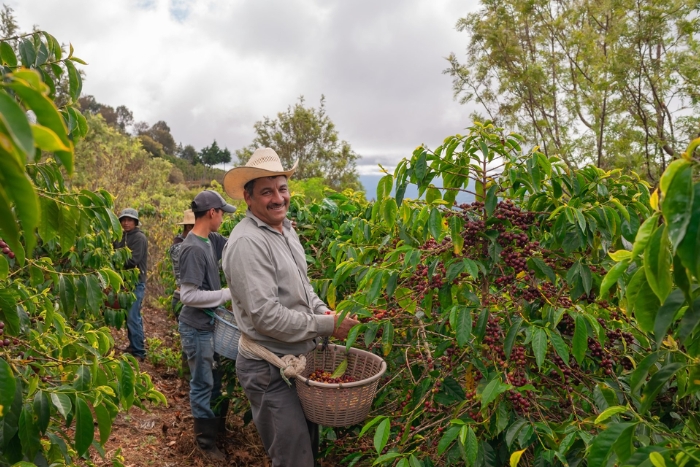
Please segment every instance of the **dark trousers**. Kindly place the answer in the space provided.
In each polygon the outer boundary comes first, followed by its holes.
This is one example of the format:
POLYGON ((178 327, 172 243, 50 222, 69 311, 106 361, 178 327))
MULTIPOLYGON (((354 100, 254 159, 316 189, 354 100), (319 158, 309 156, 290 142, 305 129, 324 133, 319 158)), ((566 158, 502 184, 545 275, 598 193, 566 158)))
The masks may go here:
POLYGON ((263 360, 248 360, 239 353, 236 363, 237 377, 250 402, 254 422, 267 452, 272 461, 272 467, 314 467, 314 448, 312 444, 312 437, 316 438, 313 443, 318 443, 318 425, 306 421, 296 390, 293 379, 291 387, 282 379, 279 368, 263 360))

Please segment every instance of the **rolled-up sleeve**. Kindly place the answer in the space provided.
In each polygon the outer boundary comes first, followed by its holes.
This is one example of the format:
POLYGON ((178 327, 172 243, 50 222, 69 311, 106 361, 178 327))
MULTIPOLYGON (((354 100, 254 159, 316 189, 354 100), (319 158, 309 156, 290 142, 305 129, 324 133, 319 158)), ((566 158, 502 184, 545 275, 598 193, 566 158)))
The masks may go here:
POLYGON ((231 261, 225 261, 223 267, 230 286, 233 299, 239 302, 240 307, 250 320, 254 329, 258 333, 283 342, 293 343, 305 341, 320 336, 328 336, 332 334, 334 326, 334 319, 333 315, 313 314, 325 306, 315 294, 309 296, 315 298, 311 305, 313 308, 307 312, 287 308, 281 304, 278 289, 278 279, 272 253, 265 245, 250 238, 243 237, 229 241, 230 254, 224 255, 229 258, 235 258, 235 264, 231 261))

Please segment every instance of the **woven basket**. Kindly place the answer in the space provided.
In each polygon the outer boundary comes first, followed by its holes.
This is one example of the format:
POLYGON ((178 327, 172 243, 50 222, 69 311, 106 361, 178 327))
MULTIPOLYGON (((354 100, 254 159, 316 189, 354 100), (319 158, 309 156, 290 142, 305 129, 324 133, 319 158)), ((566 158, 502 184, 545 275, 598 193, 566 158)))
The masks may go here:
POLYGON ((214 342, 214 351, 220 355, 233 360, 237 359, 238 351, 238 345, 240 337, 240 331, 236 324, 235 318, 232 312, 222 307, 218 307, 215 311, 215 326, 213 342, 214 342))
POLYGON ((379 380, 386 370, 386 362, 378 356, 366 351, 352 348, 347 352, 345 346, 329 344, 327 350, 323 351, 321 345, 306 355, 306 367, 301 376, 297 376, 297 390, 306 418, 311 421, 324 426, 333 427, 350 426, 364 421, 368 416, 377 388, 379 380), (329 384, 310 380, 306 378, 318 368, 332 373, 347 355, 348 363, 345 374, 353 377, 357 381, 350 383, 329 384))

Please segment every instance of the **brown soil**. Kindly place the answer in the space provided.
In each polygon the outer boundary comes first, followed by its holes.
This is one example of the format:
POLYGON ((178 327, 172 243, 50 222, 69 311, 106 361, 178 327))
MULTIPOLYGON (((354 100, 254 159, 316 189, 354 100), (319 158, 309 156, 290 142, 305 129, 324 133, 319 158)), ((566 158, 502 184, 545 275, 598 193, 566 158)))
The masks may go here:
MULTIPOLYGON (((203 457, 195 445, 192 432, 193 423, 189 403, 189 383, 178 376, 177 370, 154 365, 147 358, 139 367, 151 376, 154 386, 165 395, 169 406, 155 406, 146 404, 147 412, 134 406, 126 413, 120 413, 115 420, 110 438, 104 447, 107 457, 102 460, 96 453, 92 460, 99 466, 112 466, 110 459, 120 450, 125 467, 161 466, 165 467, 186 466, 205 466, 214 465, 203 457)), ((227 435, 217 443, 219 447, 227 456, 227 462, 215 465, 238 466, 266 466, 270 465, 253 423, 246 426, 238 415, 230 412, 227 421, 227 435)), ((176 322, 165 310, 145 305, 142 310, 147 338, 158 337, 167 347, 180 349, 177 343, 176 322)), ((125 348, 128 344, 125 330, 113 331, 117 348, 125 348)))

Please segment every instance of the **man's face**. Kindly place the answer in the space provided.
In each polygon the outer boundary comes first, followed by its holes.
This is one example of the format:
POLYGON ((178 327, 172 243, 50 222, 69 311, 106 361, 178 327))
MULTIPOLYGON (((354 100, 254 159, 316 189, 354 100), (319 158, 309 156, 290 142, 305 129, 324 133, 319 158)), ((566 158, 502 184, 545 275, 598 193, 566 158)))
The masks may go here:
POLYGON ((245 200, 249 208, 254 215, 272 227, 280 227, 286 216, 289 206, 290 195, 287 180, 285 176, 280 176, 276 177, 267 177, 256 179, 252 197, 246 192, 244 192, 245 200))
POLYGON ((124 232, 129 232, 133 230, 136 226, 136 220, 132 218, 128 217, 123 217, 120 219, 120 223, 124 232))
POLYGON ((209 212, 211 216, 210 225, 210 230, 213 232, 217 232, 219 228, 223 221, 223 217, 224 211, 221 209, 211 209, 209 212))

